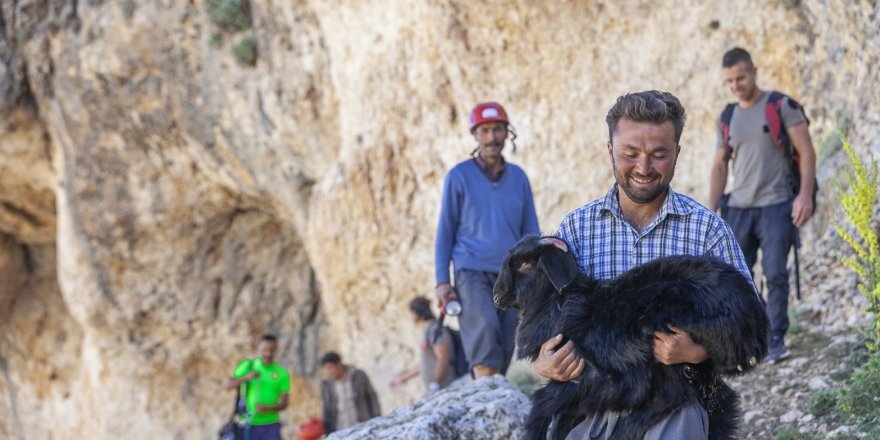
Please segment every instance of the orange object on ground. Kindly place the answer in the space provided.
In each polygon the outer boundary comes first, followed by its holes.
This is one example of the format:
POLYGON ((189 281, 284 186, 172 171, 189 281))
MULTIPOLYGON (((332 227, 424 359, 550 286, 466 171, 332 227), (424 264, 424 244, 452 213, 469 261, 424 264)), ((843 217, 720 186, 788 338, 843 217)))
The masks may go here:
POLYGON ((313 417, 305 423, 300 425, 297 430, 297 435, 300 440, 316 440, 325 434, 324 425, 321 419, 313 417))

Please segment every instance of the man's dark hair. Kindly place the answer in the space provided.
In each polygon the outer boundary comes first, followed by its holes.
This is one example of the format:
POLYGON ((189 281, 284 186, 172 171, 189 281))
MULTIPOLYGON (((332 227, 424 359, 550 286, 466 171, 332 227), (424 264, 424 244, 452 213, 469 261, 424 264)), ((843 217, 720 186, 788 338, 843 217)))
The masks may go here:
POLYGON ((341 358, 339 354, 335 352, 327 352, 322 356, 320 361, 322 366, 328 364, 341 364, 341 358))
POLYGON ((275 335, 270 333, 266 333, 260 337, 258 342, 268 341, 269 342, 273 342, 277 343, 278 339, 275 335))
POLYGON ((746 67, 750 69, 754 66, 749 52, 739 47, 734 47, 725 53, 722 60, 722 68, 729 68, 741 62, 745 63, 746 67))
POLYGON ((652 90, 648 91, 627 94, 619 97, 614 105, 609 111, 606 117, 609 131, 609 141, 613 140, 613 134, 620 119, 626 119, 636 122, 645 123, 660 124, 670 121, 674 128, 676 145, 679 142, 687 115, 684 108, 678 99, 671 93, 652 90))
POLYGON ((435 318, 435 316, 431 309, 429 300, 423 297, 417 297, 410 301, 409 309, 418 316, 419 319, 424 320, 431 320, 435 318))

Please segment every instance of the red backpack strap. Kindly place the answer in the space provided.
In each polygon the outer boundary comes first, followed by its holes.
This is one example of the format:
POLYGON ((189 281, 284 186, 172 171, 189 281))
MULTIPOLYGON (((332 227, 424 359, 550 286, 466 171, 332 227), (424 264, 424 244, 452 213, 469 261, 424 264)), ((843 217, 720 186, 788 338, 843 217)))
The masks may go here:
POLYGON ((799 110, 803 115, 805 120, 809 125, 809 121, 801 104, 789 97, 777 91, 771 91, 765 106, 765 119, 767 123, 768 131, 776 147, 782 151, 786 157, 793 161, 793 168, 796 174, 800 171, 797 166, 798 158, 798 154, 793 145, 785 127, 783 122, 782 111, 782 107, 786 102, 792 109, 799 110))
POLYGON ((732 149, 729 142, 730 136, 730 126, 734 110, 736 106, 736 103, 729 103, 722 112, 719 121, 719 129, 722 134, 723 143, 726 149, 724 159, 726 161, 730 159, 732 155, 732 149))
POLYGON ((769 96, 765 105, 765 120, 767 124, 768 132, 777 148, 781 150, 788 156, 793 155, 789 149, 790 145, 790 141, 782 121, 781 108, 786 97, 784 94, 776 91, 770 91, 769 96))

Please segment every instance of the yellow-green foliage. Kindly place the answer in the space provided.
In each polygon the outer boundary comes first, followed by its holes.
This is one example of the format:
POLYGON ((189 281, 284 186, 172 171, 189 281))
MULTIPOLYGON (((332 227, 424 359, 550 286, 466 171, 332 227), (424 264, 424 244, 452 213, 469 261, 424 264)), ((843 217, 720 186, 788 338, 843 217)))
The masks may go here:
POLYGON ((880 182, 876 160, 864 161, 857 155, 845 136, 841 135, 843 148, 849 157, 852 167, 847 177, 848 190, 844 191, 838 187, 838 196, 845 215, 855 228, 855 234, 851 234, 839 224, 835 225, 837 232, 855 252, 855 258, 842 258, 844 262, 858 273, 860 280, 859 289, 869 301, 869 312, 873 313, 875 318, 873 335, 874 339, 870 344, 872 349, 877 348, 880 343, 880 243, 877 232, 873 226, 873 214, 877 201, 878 188, 880 182), (866 162, 871 165, 866 167, 866 162))

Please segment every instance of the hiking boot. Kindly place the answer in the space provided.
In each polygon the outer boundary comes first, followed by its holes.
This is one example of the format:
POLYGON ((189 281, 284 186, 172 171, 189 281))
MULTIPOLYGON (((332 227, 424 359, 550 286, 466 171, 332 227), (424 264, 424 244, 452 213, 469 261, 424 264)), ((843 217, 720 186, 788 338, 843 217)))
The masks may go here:
POLYGON ((770 347, 765 361, 770 364, 775 364, 784 360, 790 357, 791 353, 787 347, 784 344, 773 347, 770 347))

